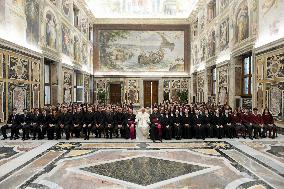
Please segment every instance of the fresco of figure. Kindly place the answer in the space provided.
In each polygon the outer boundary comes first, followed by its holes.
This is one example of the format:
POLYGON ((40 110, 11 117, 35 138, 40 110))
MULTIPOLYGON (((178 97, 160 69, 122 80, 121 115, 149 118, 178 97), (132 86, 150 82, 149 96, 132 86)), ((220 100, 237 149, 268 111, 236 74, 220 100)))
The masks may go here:
POLYGON ((27 42, 34 45, 38 45, 39 37, 39 5, 37 1, 35 0, 27 0, 25 9, 26 7, 25 14, 26 12, 27 29, 26 27, 27 42))
POLYGON ((80 61, 80 52, 79 48, 80 48, 79 44, 79 40, 77 36, 75 36, 74 39, 74 59, 78 64, 80 61))
POLYGON ((243 2, 237 13, 237 26, 236 35, 237 42, 240 42, 247 38, 248 38, 249 34, 249 21, 248 10, 248 6, 245 4, 243 2))
POLYGON ((220 30, 220 46, 221 50, 224 50, 227 46, 229 42, 229 23, 227 18, 225 21, 221 23, 220 30))
POLYGON ((46 16, 46 44, 47 46, 55 49, 56 47, 56 22, 55 18, 52 14, 48 13, 46 16))
POLYGON ((211 57, 215 55, 215 46, 216 42, 215 37, 215 31, 212 31, 210 35, 210 39, 209 37, 208 41, 209 39, 208 43, 209 47, 208 45, 208 53, 209 57, 211 57))
POLYGON ((69 49, 71 49, 71 45, 70 30, 64 25, 62 25, 62 52, 67 55, 70 55, 71 50, 69 49))
POLYGON ((88 52, 86 43, 83 43, 82 48, 82 63, 85 65, 89 64, 88 63, 88 54, 87 56, 88 52))
POLYGON ((63 3, 63 11, 66 16, 68 16, 70 11, 70 9, 69 0, 63 0, 62 5, 63 3))

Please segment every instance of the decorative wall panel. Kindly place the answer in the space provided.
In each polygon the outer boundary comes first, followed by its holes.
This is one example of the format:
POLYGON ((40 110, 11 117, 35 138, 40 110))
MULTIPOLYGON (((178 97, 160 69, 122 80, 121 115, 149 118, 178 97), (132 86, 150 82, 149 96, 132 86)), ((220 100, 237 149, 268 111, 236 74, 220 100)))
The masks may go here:
POLYGON ((24 58, 26 57, 19 56, 15 54, 11 54, 9 60, 9 79, 24 80, 26 81, 29 80, 29 64, 28 59, 24 58))
POLYGON ((25 54, 18 51, 8 50, 4 48, 0 48, 1 62, 0 66, 3 70, 2 74, 0 78, 0 110, 0 119, 5 120, 10 112, 11 113, 12 109, 15 108, 21 113, 23 109, 29 109, 35 107, 37 108, 40 107, 40 103, 41 91, 40 87, 41 77, 41 60, 39 57, 31 56, 25 53, 25 54), (7 88, 9 90, 6 92, 7 88))
POLYGON ((220 105, 225 105, 228 101, 228 66, 227 65, 217 68, 218 82, 218 101, 220 105))
POLYGON ((0 81, 0 123, 3 122, 4 122, 5 118, 4 109, 5 111, 5 97, 6 97, 4 92, 5 90, 5 83, 0 81))
POLYGON ((257 78, 256 82, 257 92, 256 99, 258 107, 265 107, 269 107, 271 112, 274 116, 283 116, 282 100, 282 94, 284 90, 283 84, 284 76, 284 48, 280 48, 271 52, 268 52, 261 54, 256 55, 256 78, 257 78), (260 99, 261 95, 263 98, 263 100, 260 99), (262 91, 262 95, 261 93, 260 89, 262 91), (262 106, 260 104, 262 101, 262 106))
POLYGON ((72 81, 73 70, 67 68, 63 68, 63 102, 66 103, 71 103, 72 101, 72 100, 73 94, 72 96, 73 90, 72 81))
POLYGON ((8 112, 12 112, 13 107, 14 108, 17 108, 17 110, 20 114, 25 108, 29 109, 31 108, 30 103, 30 85, 28 84, 22 83, 18 83, 14 82, 16 83, 9 83, 8 86, 8 103, 9 107, 8 108, 8 112))
POLYGON ((127 96, 127 97, 126 101, 130 103, 135 103, 133 104, 139 103, 139 88, 138 79, 132 79, 128 80, 127 88, 125 92, 126 92, 127 96))
POLYGON ((90 84, 90 79, 91 77, 87 75, 84 75, 84 101, 87 103, 91 102, 90 101, 90 91, 91 93, 90 84))

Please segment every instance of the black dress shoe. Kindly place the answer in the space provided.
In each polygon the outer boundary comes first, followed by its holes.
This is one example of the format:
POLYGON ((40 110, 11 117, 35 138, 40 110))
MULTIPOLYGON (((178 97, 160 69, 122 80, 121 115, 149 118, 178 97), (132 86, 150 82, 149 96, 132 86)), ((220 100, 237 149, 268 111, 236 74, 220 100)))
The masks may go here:
POLYGON ((5 137, 0 140, 6 140, 8 138, 6 137, 5 137))

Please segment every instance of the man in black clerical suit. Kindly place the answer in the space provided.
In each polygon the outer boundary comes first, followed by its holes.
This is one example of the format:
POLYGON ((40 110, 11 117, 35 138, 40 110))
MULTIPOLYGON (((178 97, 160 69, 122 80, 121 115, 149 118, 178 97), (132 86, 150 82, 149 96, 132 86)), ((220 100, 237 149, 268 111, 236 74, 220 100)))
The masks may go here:
POLYGON ((78 138, 80 137, 80 133, 82 129, 83 119, 83 114, 81 110, 81 107, 78 107, 76 110, 75 108, 72 116, 73 133, 75 133, 75 137, 78 138))
POLYGON ((150 120, 151 124, 150 129, 150 137, 153 141, 154 143, 157 139, 160 140, 162 143, 162 130, 161 121, 162 119, 160 114, 159 113, 157 108, 155 108, 154 107, 153 112, 150 116, 150 120))
POLYGON ((53 140, 54 138, 55 127, 58 125, 58 114, 56 110, 54 109, 47 115, 48 119, 47 117, 48 121, 47 130, 47 136, 48 140, 53 140))
POLYGON ((10 126, 11 130, 11 135, 10 139, 12 140, 13 139, 18 139, 19 137, 18 135, 17 137, 16 130, 20 127, 21 121, 21 117, 18 113, 17 115, 17 110, 18 109, 14 108, 12 114, 9 115, 7 122, 7 124, 1 127, 1 130, 3 137, 2 141, 3 140, 7 139, 7 135, 6 131, 10 126), (14 136, 15 134, 15 138, 14 136))
POLYGON ((105 121, 104 123, 105 116, 103 112, 102 111, 102 107, 98 107, 98 112, 97 110, 94 114, 94 127, 93 127, 96 139, 97 138, 101 138, 101 134, 104 128, 104 125, 105 121))
POLYGON ((122 111, 122 109, 123 108, 119 107, 117 113, 115 115, 114 121, 115 127, 115 131, 117 139, 119 135, 119 130, 122 138, 126 137, 125 136, 125 132, 126 120, 125 114, 122 111))
POLYGON ((182 136, 182 129, 181 118, 183 117, 181 117, 178 109, 176 109, 174 116, 172 118, 172 122, 175 132, 175 136, 176 140, 181 140, 182 136))
POLYGON ((30 138, 29 135, 30 130, 31 126, 31 113, 28 112, 27 109, 23 109, 25 110, 22 112, 24 112, 21 116, 21 120, 23 135, 22 140, 28 140, 30 138))
POLYGON ((136 116, 137 115, 133 114, 133 110, 132 109, 128 109, 128 111, 125 115, 126 122, 125 129, 125 139, 130 139, 128 138, 134 139, 135 137, 135 122, 136 116))
POLYGON ((84 140, 89 140, 90 133, 92 129, 94 122, 94 114, 92 110, 92 107, 88 107, 87 112, 84 112, 84 119, 83 128, 84 140))
POLYGON ((105 130, 106 138, 108 138, 112 139, 113 130, 114 126, 114 114, 112 109, 107 108, 106 110, 105 117, 105 127, 104 125, 105 130))
POLYGON ((211 123, 213 126, 214 127, 215 127, 216 132, 216 136, 220 139, 222 138, 224 134, 224 130, 222 118, 222 114, 220 114, 219 110, 216 110, 215 114, 212 117, 211 123))
POLYGON ((203 131, 203 127, 201 123, 201 115, 199 111, 199 110, 196 109, 195 111, 195 115, 193 117, 193 122, 194 126, 195 134, 196 139, 200 139, 204 137, 202 135, 203 131))
POLYGON ((203 139, 204 139, 209 136, 212 136, 213 134, 213 130, 210 124, 211 118, 210 114, 209 116, 209 112, 207 109, 203 111, 201 115, 201 123, 203 130, 201 134, 203 139))
POLYGON ((229 139, 233 138, 233 133, 231 131, 233 126, 232 123, 232 117, 230 113, 229 114, 229 110, 226 109, 224 114, 221 116, 224 129, 223 128, 224 132, 223 130, 224 134, 222 135, 225 136, 225 135, 229 138, 231 138, 229 139))
POLYGON ((43 109, 41 114, 39 114, 37 121, 37 126, 38 124, 36 131, 38 134, 38 138, 39 140, 44 139, 44 137, 46 133, 48 125, 48 121, 49 123, 47 113, 45 109, 43 109))
POLYGON ((36 136, 38 128, 38 119, 40 115, 39 109, 36 108, 33 113, 31 110, 31 116, 30 114, 31 118, 31 131, 33 134, 33 140, 37 139, 36 138, 36 136))
POLYGON ((172 118, 169 113, 169 109, 168 111, 166 108, 164 116, 162 118, 161 122, 163 130, 163 138, 167 140, 171 140, 172 136, 172 118))
POLYGON ((56 139, 60 139, 61 137, 61 132, 64 130, 66 136, 66 140, 69 140, 70 136, 70 130, 72 123, 72 114, 71 110, 67 111, 67 109, 65 106, 59 116, 58 125, 55 129, 56 131, 56 139))
POLYGON ((193 131, 193 127, 192 122, 193 118, 191 113, 190 113, 188 109, 185 109, 184 111, 184 115, 183 115, 181 123, 182 123, 183 127, 183 138, 188 139, 192 139, 193 131))

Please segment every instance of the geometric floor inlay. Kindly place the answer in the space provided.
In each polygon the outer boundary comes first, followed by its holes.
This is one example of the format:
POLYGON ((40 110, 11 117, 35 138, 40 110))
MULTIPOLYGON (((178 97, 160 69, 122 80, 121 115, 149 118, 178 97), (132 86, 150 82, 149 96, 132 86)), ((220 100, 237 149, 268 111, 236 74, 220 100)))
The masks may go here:
POLYGON ((81 168, 80 169, 94 174, 119 180, 128 182, 142 186, 148 186, 157 183, 165 181, 170 181, 170 179, 181 177, 190 177, 202 174, 218 169, 215 165, 214 167, 207 165, 203 165, 185 162, 179 162, 166 159, 162 159, 153 157, 141 156, 143 157, 137 157, 122 159, 97 165, 89 166, 81 168))
POLYGON ((71 189, 115 188, 120 189, 158 189, 162 188, 171 189, 189 188, 200 189, 209 189, 213 188, 224 189, 255 188, 282 189, 284 185, 284 164, 283 159, 284 138, 282 134, 277 140, 232 140, 226 141, 204 140, 167 141, 162 143, 126 141, 122 139, 118 139, 110 141, 104 139, 85 142, 79 140, 67 141, 29 141, 25 142, 19 141, 0 141, 0 189, 71 189))

